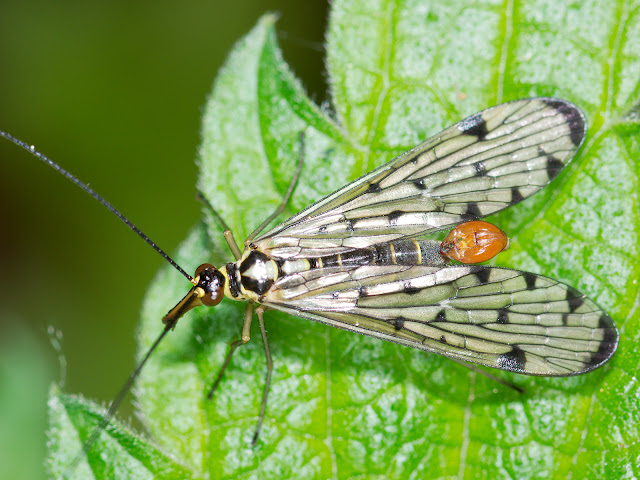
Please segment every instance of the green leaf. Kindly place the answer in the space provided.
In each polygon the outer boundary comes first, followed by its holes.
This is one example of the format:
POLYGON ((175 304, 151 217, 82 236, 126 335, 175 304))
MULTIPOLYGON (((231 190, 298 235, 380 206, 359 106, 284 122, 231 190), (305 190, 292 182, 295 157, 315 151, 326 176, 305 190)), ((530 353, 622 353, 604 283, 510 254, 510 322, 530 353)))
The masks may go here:
MULTIPOLYGON (((631 0, 612 3, 526 0, 507 4, 490 2, 335 0, 333 4, 327 40, 327 63, 333 114, 312 104, 284 61, 276 43, 273 16, 265 16, 235 48, 217 78, 204 116, 199 187, 241 241, 271 213, 286 191, 300 154, 299 133, 305 131, 303 171, 284 218, 468 115, 494 104, 527 96, 551 95, 570 100, 583 108, 591 125, 585 146, 564 173, 537 196, 493 218, 512 238, 512 248, 500 257, 499 264, 552 276, 577 287, 608 310, 621 330, 620 350, 604 368, 580 377, 547 379, 496 373, 527 389, 522 396, 444 358, 272 312, 265 314, 275 368, 265 422, 257 448, 250 447, 264 385, 265 362, 257 324, 252 329, 253 342, 239 348, 211 402, 205 397, 232 341, 240 337, 243 304, 226 301, 214 309, 197 309, 186 316, 155 354, 135 390, 145 424, 153 441, 189 468, 195 478, 566 478, 639 476, 636 460, 640 454, 638 364, 638 293, 640 229, 639 186, 640 9, 631 0)), ((161 330, 160 319, 190 286, 167 266, 154 281, 145 303, 140 341, 143 353, 161 330)), ((205 222, 194 229, 176 256, 181 265, 191 271, 207 260, 221 265, 231 260, 217 222, 205 211, 205 222)))
POLYGON ((191 473, 174 460, 138 435, 119 425, 112 423, 99 435, 89 455, 84 454, 82 446, 96 430, 106 412, 84 398, 60 393, 58 387, 54 386, 50 389, 49 408, 49 422, 48 439, 49 455, 47 459, 47 469, 50 478, 143 479, 178 479, 192 478, 191 473))

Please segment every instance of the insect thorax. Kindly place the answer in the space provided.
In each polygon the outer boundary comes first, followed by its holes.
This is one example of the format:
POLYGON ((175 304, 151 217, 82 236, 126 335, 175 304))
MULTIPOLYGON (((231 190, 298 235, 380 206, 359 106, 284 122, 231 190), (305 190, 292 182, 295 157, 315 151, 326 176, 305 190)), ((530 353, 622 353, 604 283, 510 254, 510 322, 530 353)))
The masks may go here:
POLYGON ((278 266, 276 261, 263 253, 253 249, 246 249, 243 253, 242 258, 235 262, 230 262, 219 270, 226 277, 225 290, 225 295, 234 300, 255 301, 259 302, 261 297, 269 290, 278 277, 278 266))

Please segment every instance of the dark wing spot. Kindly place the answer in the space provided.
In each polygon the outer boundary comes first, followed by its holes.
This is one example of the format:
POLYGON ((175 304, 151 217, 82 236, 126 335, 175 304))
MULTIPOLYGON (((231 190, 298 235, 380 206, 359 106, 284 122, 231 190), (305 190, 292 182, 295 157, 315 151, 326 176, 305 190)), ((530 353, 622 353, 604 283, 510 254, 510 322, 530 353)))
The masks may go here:
POLYGON ((319 230, 320 233, 326 233, 327 229, 327 227, 323 225, 323 226, 320 227, 319 230))
POLYGON ((500 355, 497 362, 499 367, 504 370, 511 371, 519 373, 523 373, 525 369, 526 359, 525 353, 521 349, 516 346, 514 346, 512 350, 504 354, 500 355))
POLYGON ((584 304, 584 298, 582 297, 576 297, 568 299, 568 304, 572 313, 574 312, 584 304))
POLYGON ((563 313, 562 316, 562 324, 565 326, 569 325, 568 324, 569 314, 565 313, 563 313))
POLYGON ((480 265, 468 265, 469 273, 472 274, 476 274, 487 269, 487 267, 480 265))
POLYGON ((412 295, 419 293, 419 292, 423 289, 412 286, 410 282, 405 282, 403 292, 407 294, 412 295))
POLYGON ((397 225, 398 221, 398 220, 405 212, 398 210, 396 210, 389 213, 388 218, 389 224, 393 226, 397 225))
POLYGON ((364 193, 376 193, 380 191, 381 189, 380 185, 377 183, 371 183, 368 188, 364 193))
POLYGON ((546 156, 546 151, 540 146, 538 146, 537 149, 538 156, 542 157, 545 156, 546 156))
POLYGON ((458 127, 464 134, 468 135, 477 136, 479 140, 483 140, 486 136, 488 132, 487 126, 485 121, 480 113, 478 113, 466 119, 459 122, 458 127))
POLYGON ((515 204, 523 200, 524 198, 520 192, 519 190, 520 189, 515 187, 511 189, 511 204, 515 204))
POLYGON ((424 178, 419 178, 421 179, 418 179, 413 182, 416 187, 420 190, 424 190, 427 188, 424 181, 424 178))
POLYGON ((496 322, 496 323, 501 324, 505 324, 509 323, 508 314, 506 310, 502 309, 501 309, 499 310, 498 311, 498 316, 496 322))
POLYGON ((405 319, 402 317, 398 317, 393 320, 393 323, 395 330, 400 330, 403 328, 404 328, 405 319))
POLYGON ((441 335, 439 341, 441 342, 439 343, 447 344, 447 343, 445 335, 441 335))
POLYGON ((362 286, 360 288, 359 286, 358 292, 359 298, 363 298, 368 296, 368 291, 366 287, 362 286))
POLYGON ((490 272, 490 268, 482 268, 482 269, 475 273, 475 274, 479 281, 481 285, 483 285, 489 283, 490 272))
POLYGON ((574 145, 579 146, 584 140, 586 133, 586 121, 582 112, 575 105, 558 99, 548 98, 543 101, 548 105, 554 108, 565 117, 570 130, 570 139, 574 145))
POLYGON ((436 322, 445 322, 447 321, 446 314, 444 310, 440 310, 433 321, 436 322))
POLYGON ((603 313, 600 318, 598 327, 604 329, 604 336, 600 344, 598 351, 592 354, 590 365, 593 369, 611 357, 617 348, 619 338, 619 334, 611 318, 607 314, 603 313))
POLYGON ((470 202, 467 204, 467 208, 465 214, 474 218, 478 218, 482 216, 482 214, 477 203, 475 202, 470 202))
POLYGON ((480 161, 475 163, 474 162, 473 166, 476 172, 476 176, 482 176, 484 175, 486 171, 486 167, 484 163, 485 162, 480 161))
POLYGON ((310 268, 313 269, 318 268, 318 259, 316 258, 309 258, 308 260, 309 262, 310 268))
POLYGON ((565 166, 560 160, 550 154, 547 158, 547 166, 546 168, 549 179, 552 180, 558 176, 565 166))
POLYGON ((526 283, 526 286, 527 290, 534 290, 536 287, 536 282, 537 276, 534 274, 527 272, 523 272, 523 274, 522 275, 526 283))

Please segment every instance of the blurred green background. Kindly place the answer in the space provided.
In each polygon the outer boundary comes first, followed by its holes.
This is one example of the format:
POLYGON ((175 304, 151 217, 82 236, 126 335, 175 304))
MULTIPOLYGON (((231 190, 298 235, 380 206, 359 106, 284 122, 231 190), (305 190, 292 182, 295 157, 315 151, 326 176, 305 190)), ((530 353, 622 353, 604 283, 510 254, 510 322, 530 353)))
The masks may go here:
MULTIPOLYGON (((195 199, 196 157, 202 108, 216 73, 233 44, 267 11, 280 12, 280 41, 285 57, 317 103, 327 100, 322 47, 328 7, 326 2, 240 0, 233 2, 189 0, 178 5, 174 2, 101 2, 28 0, 3 3, 0 9, 0 127, 29 142, 100 192, 162 247, 171 253, 200 216, 200 205, 195 199)), ((0 148, 0 478, 43 478, 47 391, 51 382, 62 379, 61 362, 47 332, 51 327, 62 334, 62 356, 66 362, 65 390, 105 402, 111 400, 134 366, 135 334, 139 309, 146 287, 164 261, 95 201, 35 159, 3 140, 0 148)), ((131 418, 133 408, 127 403, 119 414, 120 418, 131 418)))

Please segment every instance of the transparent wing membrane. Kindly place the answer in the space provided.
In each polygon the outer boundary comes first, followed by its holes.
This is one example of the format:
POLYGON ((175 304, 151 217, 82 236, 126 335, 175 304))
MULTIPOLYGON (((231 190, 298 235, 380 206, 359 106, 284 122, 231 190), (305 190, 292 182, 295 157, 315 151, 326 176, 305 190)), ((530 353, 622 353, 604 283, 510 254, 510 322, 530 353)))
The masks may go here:
POLYGON ((584 373, 598 367, 614 353, 618 340, 618 333, 611 318, 592 301, 573 288, 550 278, 514 270, 474 265, 440 267, 391 265, 387 266, 370 265, 350 268, 333 268, 324 275, 311 271, 280 283, 276 295, 270 296, 263 302, 266 306, 367 335, 491 367, 532 375, 563 376, 584 373))
POLYGON ((495 106, 470 117, 316 203, 255 240, 254 245, 260 250, 278 258, 304 258, 331 255, 409 236, 418 236, 492 214, 529 197, 556 177, 573 156, 584 139, 586 128, 583 114, 572 104, 560 100, 545 98, 532 98, 495 106))

